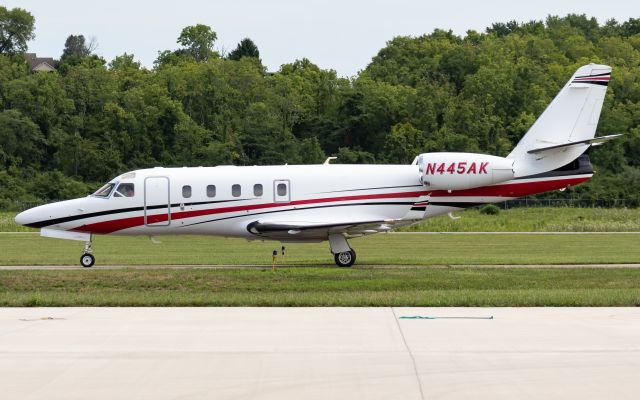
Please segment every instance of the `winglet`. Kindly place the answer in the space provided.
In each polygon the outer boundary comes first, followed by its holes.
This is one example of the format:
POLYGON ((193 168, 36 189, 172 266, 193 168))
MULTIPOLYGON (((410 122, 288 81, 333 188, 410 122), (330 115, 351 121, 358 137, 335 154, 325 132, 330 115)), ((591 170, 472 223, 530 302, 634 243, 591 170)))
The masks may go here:
POLYGON ((331 161, 336 159, 339 158, 334 156, 332 157, 328 157, 323 164, 324 165, 329 165, 331 161))

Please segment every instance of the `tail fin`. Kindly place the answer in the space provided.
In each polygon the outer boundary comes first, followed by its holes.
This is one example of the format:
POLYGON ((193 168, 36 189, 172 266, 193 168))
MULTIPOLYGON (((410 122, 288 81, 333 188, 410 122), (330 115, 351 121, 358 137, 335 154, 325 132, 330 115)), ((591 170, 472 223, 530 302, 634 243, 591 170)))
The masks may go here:
POLYGON ((590 146, 595 135, 597 125, 611 73, 611 66, 590 64, 579 68, 536 121, 507 158, 515 160, 514 167, 516 176, 523 176, 550 171, 565 165, 574 160, 579 156, 590 146))

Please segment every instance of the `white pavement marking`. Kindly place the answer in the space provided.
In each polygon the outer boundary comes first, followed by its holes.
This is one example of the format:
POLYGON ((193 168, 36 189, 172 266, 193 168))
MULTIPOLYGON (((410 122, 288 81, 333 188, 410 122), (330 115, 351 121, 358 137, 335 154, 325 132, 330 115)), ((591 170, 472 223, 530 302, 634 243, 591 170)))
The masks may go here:
POLYGON ((0 310, 0 391, 3 399, 112 399, 117 398, 156 399, 422 399, 415 376, 417 372, 426 399, 637 399, 640 387, 640 308, 396 308, 390 312, 388 308, 4 308, 0 310), (492 314, 495 319, 398 319, 415 315, 435 317, 484 317, 492 314), (415 359, 415 369, 407 354, 408 348, 415 359))

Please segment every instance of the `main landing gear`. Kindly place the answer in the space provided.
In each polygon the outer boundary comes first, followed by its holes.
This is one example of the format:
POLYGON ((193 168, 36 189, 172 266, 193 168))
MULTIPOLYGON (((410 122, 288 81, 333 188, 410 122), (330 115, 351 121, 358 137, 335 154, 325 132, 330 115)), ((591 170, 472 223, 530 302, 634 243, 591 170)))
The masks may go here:
POLYGON ((356 258, 356 254, 354 250, 350 249, 349 251, 334 254, 335 263, 340 267, 351 267, 355 262, 356 258))
POLYGON ((87 241, 89 242, 85 242, 85 245, 83 254, 80 259, 80 263, 82 267, 87 268, 89 268, 93 266, 95 262, 95 257, 91 254, 92 252, 91 245, 91 241, 87 241))
POLYGON ((350 267, 354 264, 356 259, 356 255, 355 250, 351 249, 345 237, 341 234, 330 234, 329 237, 330 248, 334 256, 335 263, 340 267, 350 267))

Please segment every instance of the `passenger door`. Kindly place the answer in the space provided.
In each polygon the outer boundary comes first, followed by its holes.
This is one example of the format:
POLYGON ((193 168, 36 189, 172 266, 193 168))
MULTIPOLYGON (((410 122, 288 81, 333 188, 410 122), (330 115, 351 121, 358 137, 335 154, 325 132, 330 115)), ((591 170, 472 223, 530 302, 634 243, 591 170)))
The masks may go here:
POLYGON ((150 227, 157 226, 169 226, 171 221, 170 202, 170 192, 169 177, 158 176, 156 177, 147 177, 144 182, 144 221, 145 225, 150 227))

